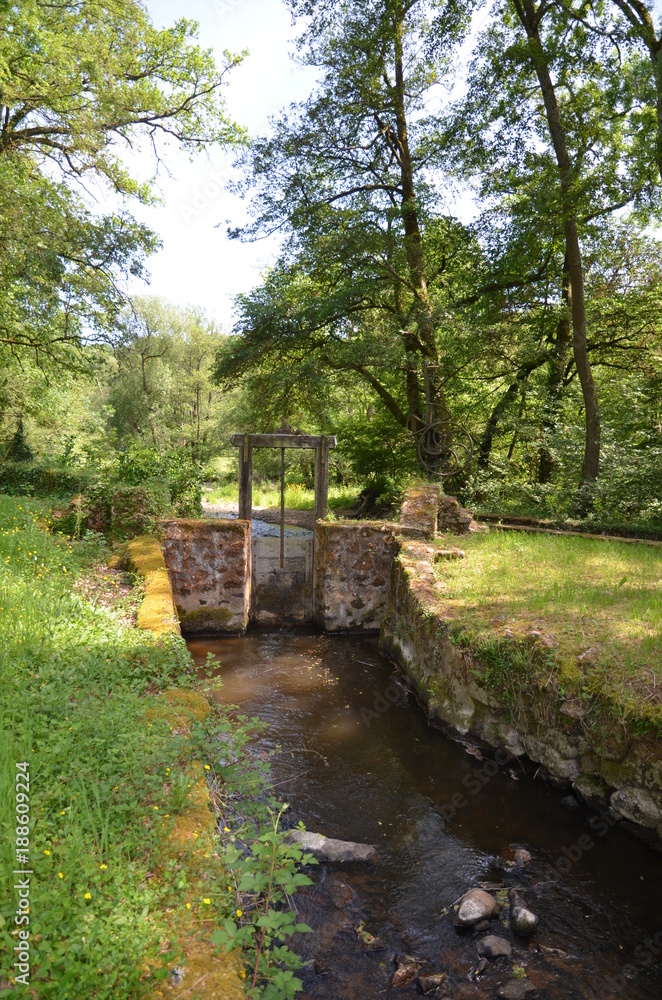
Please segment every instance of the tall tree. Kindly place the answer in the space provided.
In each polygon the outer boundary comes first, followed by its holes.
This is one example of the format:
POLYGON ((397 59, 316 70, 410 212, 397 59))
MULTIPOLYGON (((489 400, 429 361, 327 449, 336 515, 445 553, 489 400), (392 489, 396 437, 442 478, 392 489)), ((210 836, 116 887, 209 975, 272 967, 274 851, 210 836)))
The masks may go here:
POLYGON ((570 328, 572 332, 573 363, 581 383, 585 413, 585 445, 581 481, 586 485, 598 478, 600 457, 600 412, 589 355, 582 241, 609 215, 636 199, 641 205, 655 197, 651 180, 650 157, 637 125, 636 61, 629 59, 617 68, 611 51, 579 21, 568 17, 564 8, 531 0, 508 0, 498 8, 499 16, 482 35, 470 70, 468 93, 452 123, 459 141, 466 138, 467 148, 459 151, 460 161, 468 165, 478 180, 479 193, 492 199, 494 218, 516 219, 519 227, 528 228, 539 245, 539 257, 543 259, 545 241, 555 246, 552 261, 557 278, 559 318, 549 352, 551 402, 558 395, 570 328))
POLYGON ((74 349, 124 303, 119 284, 124 274, 142 274, 144 257, 155 249, 156 237, 132 218, 126 206, 130 199, 150 200, 151 184, 136 181, 122 160, 122 150, 148 142, 159 159, 168 141, 178 143, 192 153, 216 143, 231 144, 240 140, 240 130, 227 118, 222 91, 227 74, 239 59, 226 53, 219 68, 211 53, 196 45, 196 24, 181 19, 170 29, 156 30, 139 0, 59 0, 24 0, 0 5, 0 269, 4 296, 0 334, 0 344, 19 357, 27 349, 67 363, 74 349), (119 208, 104 215, 95 210, 95 199, 111 192, 119 208))
MULTIPOLYGON (((469 7, 422 0, 374 0, 369 3, 291 2, 294 13, 308 18, 300 46, 304 60, 319 71, 320 84, 310 99, 277 121, 273 137, 256 142, 248 165, 256 215, 254 223, 239 234, 248 239, 276 229, 287 236, 281 261, 260 292, 243 300, 239 330, 247 351, 220 359, 219 378, 232 378, 251 351, 276 349, 276 331, 281 330, 280 345, 333 339, 352 351, 352 327, 361 325, 358 317, 376 311, 389 313, 388 333, 372 358, 355 355, 354 368, 401 423, 417 437, 434 422, 448 429, 450 414, 444 386, 433 285, 441 286, 447 262, 438 233, 426 241, 426 226, 432 227, 432 209, 439 206, 439 194, 430 179, 438 120, 430 111, 430 94, 448 66, 450 51, 467 26, 469 7), (403 375, 401 392, 381 376, 380 363, 389 355, 403 375)), ((444 227, 448 250, 461 228, 449 223, 444 227)))

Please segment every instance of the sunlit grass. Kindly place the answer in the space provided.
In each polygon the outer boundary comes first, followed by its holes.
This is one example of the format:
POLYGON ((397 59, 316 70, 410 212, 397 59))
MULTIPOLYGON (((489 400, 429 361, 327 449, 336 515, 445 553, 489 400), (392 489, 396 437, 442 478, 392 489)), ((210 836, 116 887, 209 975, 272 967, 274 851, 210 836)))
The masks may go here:
POLYGON ((555 659, 569 671, 585 678, 601 678, 605 686, 620 684, 646 704, 658 704, 658 688, 662 693, 662 548, 576 537, 494 531, 488 535, 472 535, 461 540, 467 559, 437 563, 436 572, 440 605, 445 616, 479 636, 493 635, 534 640, 536 631, 548 643, 555 659))
MULTIPOLYGON (((303 484, 287 484, 285 490, 285 506, 290 509, 307 510, 314 510, 315 495, 313 489, 307 489, 303 484)), ((360 486, 339 487, 329 486, 329 508, 336 508, 350 509, 356 505, 360 491, 360 486)), ((280 507, 280 488, 277 484, 259 485, 254 484, 252 494, 254 507, 280 507)), ((235 483, 215 486, 208 490, 205 499, 208 503, 231 502, 238 502, 238 487, 235 483)))
POLYGON ((151 955, 162 965, 161 945, 170 935, 159 912, 187 891, 189 900, 215 895, 214 885, 190 886, 180 864, 163 858, 160 846, 175 806, 168 788, 184 765, 180 763, 181 740, 174 738, 166 722, 146 719, 153 692, 181 683, 190 660, 181 639, 159 639, 126 625, 124 612, 92 603, 77 592, 74 582, 108 554, 102 537, 93 535, 77 543, 46 531, 42 519, 48 514, 37 502, 0 496, 0 983, 12 975, 16 903, 11 872, 16 866, 14 826, 16 761, 30 765, 30 867, 32 871, 31 919, 34 996, 64 1000, 87 997, 139 998, 152 991, 144 965, 151 955))

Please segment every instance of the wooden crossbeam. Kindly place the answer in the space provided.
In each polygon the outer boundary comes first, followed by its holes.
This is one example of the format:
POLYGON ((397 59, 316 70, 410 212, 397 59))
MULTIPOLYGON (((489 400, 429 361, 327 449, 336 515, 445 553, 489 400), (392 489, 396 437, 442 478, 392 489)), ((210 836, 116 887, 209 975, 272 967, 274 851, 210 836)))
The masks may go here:
POLYGON ((337 440, 335 436, 321 436, 298 434, 232 434, 231 439, 231 445, 241 448, 246 445, 251 448, 291 448, 314 449, 321 447, 334 450, 337 446, 337 440))

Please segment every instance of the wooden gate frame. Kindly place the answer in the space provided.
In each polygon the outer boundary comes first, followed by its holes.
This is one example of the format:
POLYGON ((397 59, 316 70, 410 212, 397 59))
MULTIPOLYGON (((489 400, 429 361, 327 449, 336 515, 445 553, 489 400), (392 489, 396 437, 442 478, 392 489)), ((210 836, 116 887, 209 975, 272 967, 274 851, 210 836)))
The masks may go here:
POLYGON ((286 448, 315 449, 316 454, 314 483, 315 497, 314 520, 325 518, 328 508, 329 466, 329 450, 337 448, 337 439, 333 436, 318 436, 302 434, 277 433, 273 434, 232 434, 231 444, 239 449, 239 518, 252 521, 252 448, 286 448))

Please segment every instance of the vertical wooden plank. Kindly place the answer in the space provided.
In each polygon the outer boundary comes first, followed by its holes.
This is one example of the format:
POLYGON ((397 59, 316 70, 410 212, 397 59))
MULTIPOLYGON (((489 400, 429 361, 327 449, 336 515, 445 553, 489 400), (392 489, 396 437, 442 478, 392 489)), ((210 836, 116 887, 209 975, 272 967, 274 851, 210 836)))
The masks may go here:
POLYGON ((239 519, 252 520, 252 447, 248 441, 248 435, 244 435, 244 440, 239 449, 239 519))
POLYGON ((316 449, 315 478, 315 520, 324 518, 328 510, 329 463, 329 445, 326 438, 322 438, 320 443, 316 449))
POLYGON ((284 549, 285 527, 285 499, 284 495, 285 489, 285 448, 281 448, 281 472, 280 495, 280 569, 284 569, 284 549))

